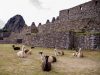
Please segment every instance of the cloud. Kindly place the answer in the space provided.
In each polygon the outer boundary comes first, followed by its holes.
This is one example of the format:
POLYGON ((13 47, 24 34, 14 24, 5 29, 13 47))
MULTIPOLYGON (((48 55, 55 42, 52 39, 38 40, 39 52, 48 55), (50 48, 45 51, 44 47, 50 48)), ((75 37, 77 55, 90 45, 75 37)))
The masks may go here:
POLYGON ((44 8, 42 6, 42 3, 38 0, 30 0, 30 1, 36 8, 40 9, 44 8))

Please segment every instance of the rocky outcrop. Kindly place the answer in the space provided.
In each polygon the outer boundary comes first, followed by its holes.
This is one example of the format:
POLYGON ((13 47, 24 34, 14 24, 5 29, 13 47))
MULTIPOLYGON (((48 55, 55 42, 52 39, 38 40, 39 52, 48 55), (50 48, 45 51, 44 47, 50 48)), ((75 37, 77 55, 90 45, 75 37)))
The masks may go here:
POLYGON ((15 16, 9 19, 7 23, 6 23, 4 28, 2 29, 5 30, 12 32, 20 32, 25 25, 25 22, 22 16, 20 15, 15 15, 15 16))

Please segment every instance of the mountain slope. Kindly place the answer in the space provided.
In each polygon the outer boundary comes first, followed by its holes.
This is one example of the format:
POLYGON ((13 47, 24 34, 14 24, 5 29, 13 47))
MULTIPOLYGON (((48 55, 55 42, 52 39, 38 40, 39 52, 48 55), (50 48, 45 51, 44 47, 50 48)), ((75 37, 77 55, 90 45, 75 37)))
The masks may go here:
POLYGON ((17 32, 21 31, 24 26, 25 26, 25 22, 22 16, 20 15, 16 15, 14 16, 7 21, 9 22, 6 23, 4 28, 2 29, 5 30, 13 32, 17 32))

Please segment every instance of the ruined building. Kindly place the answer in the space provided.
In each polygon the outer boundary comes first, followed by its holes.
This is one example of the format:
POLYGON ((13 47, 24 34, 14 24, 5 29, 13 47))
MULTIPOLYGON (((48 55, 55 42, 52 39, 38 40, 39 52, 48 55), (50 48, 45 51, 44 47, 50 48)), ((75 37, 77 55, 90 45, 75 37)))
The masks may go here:
POLYGON ((0 42, 3 43, 20 43, 35 46, 39 47, 54 48, 62 48, 71 49, 75 49, 80 47, 84 49, 100 49, 100 0, 93 0, 88 2, 77 6, 69 9, 61 10, 59 13, 59 15, 56 19, 54 16, 51 22, 48 20, 47 19, 46 24, 43 24, 39 23, 38 27, 36 27, 34 21, 31 26, 27 26, 23 20, 22 24, 19 23, 21 22, 17 20, 18 24, 16 26, 16 21, 15 23, 16 17, 14 21, 10 20, 15 25, 11 25, 14 27, 9 27, 9 25, 5 25, 4 29, 8 32, 5 32, 1 30, 0 33, 0 42), (7 34, 10 34, 7 37, 3 36, 7 34), (9 31, 8 30, 10 30, 10 33, 9 31), (9 29, 7 30, 7 28, 9 29))

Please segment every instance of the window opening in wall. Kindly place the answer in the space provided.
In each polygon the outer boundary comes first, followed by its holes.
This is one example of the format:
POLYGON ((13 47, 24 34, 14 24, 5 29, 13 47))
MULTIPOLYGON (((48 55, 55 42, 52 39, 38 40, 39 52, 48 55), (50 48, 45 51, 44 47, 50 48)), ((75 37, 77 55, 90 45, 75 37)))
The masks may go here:
POLYGON ((80 5, 80 10, 84 10, 83 9, 80 5))
POLYGON ((68 13, 69 15, 69 11, 68 9, 68 13))
POLYGON ((3 37, 0 37, 0 40, 3 40, 3 37))
POLYGON ((95 5, 97 5, 98 1, 95 1, 95 5))
POLYGON ((31 33, 26 33, 26 36, 31 35, 31 33))
POLYGON ((17 43, 22 43, 22 39, 17 39, 17 43))
POLYGON ((69 18, 69 9, 68 11, 68 20, 69 18))

